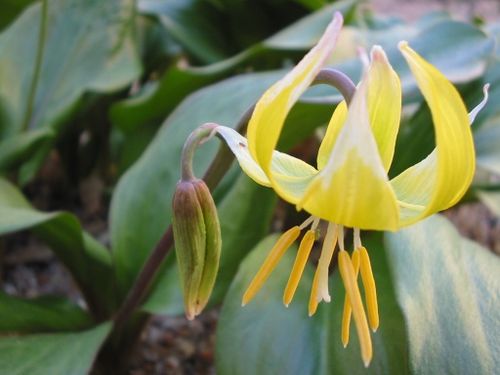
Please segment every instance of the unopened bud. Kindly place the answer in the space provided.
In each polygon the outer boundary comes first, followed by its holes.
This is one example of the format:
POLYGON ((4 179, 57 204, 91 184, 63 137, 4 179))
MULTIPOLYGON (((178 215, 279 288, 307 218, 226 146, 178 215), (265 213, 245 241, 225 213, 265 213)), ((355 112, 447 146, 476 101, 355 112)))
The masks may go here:
POLYGON ((186 317, 191 320, 201 312, 207 303, 213 288, 218 270, 221 247, 221 238, 220 227, 215 204, 208 188, 202 180, 196 179, 180 181, 177 185, 173 200, 173 230, 178 264, 183 288, 186 317))

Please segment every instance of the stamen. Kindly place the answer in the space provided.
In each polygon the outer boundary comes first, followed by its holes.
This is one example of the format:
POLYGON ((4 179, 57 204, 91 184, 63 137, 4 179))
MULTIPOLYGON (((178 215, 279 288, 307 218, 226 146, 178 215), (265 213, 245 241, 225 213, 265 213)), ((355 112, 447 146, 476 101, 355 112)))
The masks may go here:
POLYGON ((311 228, 313 231, 317 231, 316 230, 319 224, 320 220, 320 218, 319 217, 315 217, 312 224, 311 228))
MULTIPOLYGON (((343 315, 342 320, 342 330, 341 337, 344 348, 348 346, 350 331, 350 327, 352 308, 349 298, 348 294, 346 292, 344 303, 343 315)), ((360 263, 360 257, 359 250, 355 249, 353 252, 351 257, 352 259, 352 263, 354 268, 356 280, 357 280, 359 271, 360 263)))
POLYGON ((378 329, 379 325, 378 305, 377 300, 376 288, 372 270, 368 253, 365 247, 360 246, 360 256, 361 276, 363 284, 365 291, 365 295, 367 307, 368 317, 370 327, 374 332, 378 329))
POLYGON ((329 223, 326 234, 317 268, 318 276, 317 293, 316 297, 319 303, 322 300, 329 302, 331 301, 328 285, 328 270, 331 260, 333 256, 338 236, 339 236, 339 226, 333 223, 329 223))
POLYGON ((315 240, 315 230, 312 229, 307 231, 302 240, 300 244, 299 248, 291 273, 287 284, 285 290, 283 298, 283 302, 287 308, 292 300, 297 288, 305 267, 306 263, 315 240))
POLYGON ((242 306, 246 305, 255 295, 260 289, 271 273, 277 265, 279 261, 286 251, 298 237, 300 233, 300 226, 294 226, 284 233, 278 240, 272 249, 259 270, 243 295, 242 306))
POLYGON ((344 229, 343 225, 338 225, 338 238, 339 248, 342 252, 343 251, 345 250, 344 245, 344 229))
POLYGON ((305 220, 300 226, 299 228, 302 230, 309 226, 316 218, 315 216, 311 216, 305 220))
POLYGON ((361 348, 361 353, 366 368, 369 364, 372 358, 372 344, 368 324, 364 310, 359 289, 356 280, 354 267, 348 254, 346 251, 339 251, 339 268, 346 292, 352 305, 352 313, 353 313, 361 348))
POLYGON ((354 249, 359 249, 362 245, 360 235, 360 229, 358 228, 353 228, 353 235, 354 249))
POLYGON ((310 317, 315 314, 316 311, 319 303, 319 301, 317 297, 318 291, 318 278, 319 272, 317 267, 315 274, 314 275, 309 302, 308 307, 308 311, 309 317, 310 317))

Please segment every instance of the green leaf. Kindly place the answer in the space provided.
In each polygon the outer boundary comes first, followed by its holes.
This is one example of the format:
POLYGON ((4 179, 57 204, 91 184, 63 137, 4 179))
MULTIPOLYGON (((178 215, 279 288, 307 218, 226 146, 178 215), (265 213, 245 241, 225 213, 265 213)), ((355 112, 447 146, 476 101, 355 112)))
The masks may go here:
POLYGON ((68 212, 57 212, 47 213, 34 210, 18 189, 6 180, 0 178, 0 236, 22 230, 30 229, 38 236, 49 244, 59 258, 69 270, 81 288, 88 302, 99 317, 105 316, 111 311, 114 304, 114 288, 111 257, 109 251, 89 235, 83 231, 76 217, 68 212))
POLYGON ((270 236, 261 242, 244 260, 226 296, 218 324, 216 344, 216 372, 221 375, 266 374, 318 374, 320 359, 317 345, 322 334, 314 318, 308 318, 306 304, 308 300, 308 287, 312 282, 312 271, 309 266, 303 276, 293 302, 288 309, 283 306, 282 299, 283 290, 293 263, 293 254, 297 250, 296 245, 290 249, 254 300, 244 307, 241 307, 241 301, 244 291, 262 263, 269 250, 277 239, 277 236, 270 236), (296 301, 306 301, 303 305, 296 301))
POLYGON ((272 190, 258 185, 242 173, 236 182, 217 207, 220 219, 222 241, 222 252, 219 271, 213 295, 212 302, 220 302, 228 289, 241 261, 248 253, 264 236, 268 232, 277 199, 276 195, 272 190))
POLYGON ((445 218, 436 215, 418 224, 396 233, 387 234, 386 239, 387 256, 394 276, 393 281, 398 301, 403 311, 407 325, 410 351, 410 363, 413 372, 421 374, 436 373, 470 374, 475 373, 481 374, 494 373, 500 365, 500 343, 498 334, 500 327, 500 259, 491 252, 475 243, 461 237, 456 230, 445 218))
POLYGON ((106 323, 89 330, 76 333, 43 334, 37 335, 14 337, 0 337, 0 367, 3 373, 11 375, 84 375, 89 373, 98 351, 111 328, 111 324, 106 323))
POLYGON ((0 332, 14 332, 18 333, 39 332, 47 332, 77 330, 89 327, 93 324, 92 318, 83 310, 66 299, 55 297, 41 297, 33 299, 27 299, 13 296, 0 292, 0 332))
POLYGON ((312 267, 308 265, 302 278, 293 301, 288 308, 284 307, 282 301, 283 292, 296 254, 296 245, 289 250, 256 297, 246 307, 241 307, 241 298, 250 281, 256 273, 277 237, 271 236, 262 241, 245 259, 226 296, 218 325, 216 345, 216 364, 218 373, 239 375, 260 373, 265 374, 277 373, 296 374, 345 374, 408 373, 408 367, 405 327, 401 312, 397 306, 383 249, 380 236, 371 237, 365 244, 369 250, 375 277, 377 282, 381 322, 379 330, 372 336, 374 344, 374 358, 369 368, 365 369, 360 356, 355 330, 351 326, 351 341, 345 350, 341 344, 340 333, 344 295, 343 286, 337 271, 332 276, 332 303, 319 305, 317 314, 309 318, 306 313, 313 273, 312 267), (233 350, 235 343, 239 343, 239 350, 233 350))
POLYGON ((38 2, 25 11, 16 21, 0 35, 0 118, 0 139, 7 139, 25 131, 31 131, 45 127, 51 128, 57 133, 76 108, 84 93, 91 91, 105 93, 115 91, 124 87, 140 74, 140 65, 133 43, 132 27, 134 12, 134 0, 114 0, 103 2, 99 0, 47 0, 47 12, 43 11, 42 2, 38 2))

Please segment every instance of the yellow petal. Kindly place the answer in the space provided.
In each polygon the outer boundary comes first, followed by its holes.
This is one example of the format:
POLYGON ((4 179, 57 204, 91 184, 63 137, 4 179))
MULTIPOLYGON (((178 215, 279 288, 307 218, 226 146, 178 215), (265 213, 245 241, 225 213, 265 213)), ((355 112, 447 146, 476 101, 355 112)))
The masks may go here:
MULTIPOLYGON (((381 47, 376 46, 372 48, 371 59, 367 74, 369 120, 385 170, 388 171, 391 164, 394 153, 395 144, 400 121, 401 111, 401 86, 399 78, 393 69, 381 47)), ((339 135, 342 127, 347 117, 347 106, 344 100, 336 108, 328 125, 326 133, 321 144, 318 152, 317 163, 319 170, 323 169, 327 162, 339 135)))
POLYGON ((401 112, 401 86, 399 78, 390 64, 382 48, 378 46, 372 48, 371 57, 371 62, 367 76, 368 80, 368 103, 370 123, 385 170, 388 171, 392 162, 397 134, 399 127, 401 112))
POLYGON ((216 129, 217 133, 223 138, 227 145, 236 157, 239 164, 245 174, 246 174, 256 182, 261 185, 270 186, 269 180, 264 172, 250 154, 248 147, 247 139, 234 130, 234 129, 223 126, 218 126, 216 129))
POLYGON ((420 89, 430 108, 434 124, 436 143, 436 148, 426 159, 403 172, 390 182, 393 186, 401 205, 401 226, 408 225, 434 213, 452 206, 464 195, 473 178, 475 166, 475 151, 466 108, 458 92, 446 77, 409 47, 406 42, 400 42, 400 49, 408 63, 420 89))
POLYGON ((390 230, 396 230, 399 218, 397 202, 380 157, 369 123, 366 101, 366 80, 363 80, 356 92, 350 105, 347 119, 338 137, 327 164, 318 174, 308 188, 298 207, 302 207, 313 215, 332 222, 363 229, 390 230))
POLYGON ((325 135, 322 141, 318 151, 317 160, 317 166, 318 170, 322 170, 328 162, 329 158, 339 134, 347 118, 348 111, 346 102, 342 100, 337 106, 333 114, 327 127, 325 135))
MULTIPOLYGON (((273 151, 271 163, 271 170, 276 179, 283 188, 283 198, 292 203, 296 203, 302 196, 308 184, 317 173, 316 169, 303 161, 281 152, 273 151)), ((216 131, 224 140, 236 157, 240 166, 245 173, 256 182, 265 186, 271 186, 270 181, 262 169, 253 158, 249 151, 247 139, 231 128, 221 126, 217 126, 216 131)))
POLYGON ((343 22, 341 14, 337 12, 316 46, 300 61, 298 65, 281 80, 276 83, 264 93, 257 103, 249 124, 247 133, 249 144, 250 153, 267 175, 276 191, 281 195, 281 185, 273 180, 274 176, 271 169, 271 161, 286 117, 289 111, 302 94, 310 85, 332 52, 343 22))

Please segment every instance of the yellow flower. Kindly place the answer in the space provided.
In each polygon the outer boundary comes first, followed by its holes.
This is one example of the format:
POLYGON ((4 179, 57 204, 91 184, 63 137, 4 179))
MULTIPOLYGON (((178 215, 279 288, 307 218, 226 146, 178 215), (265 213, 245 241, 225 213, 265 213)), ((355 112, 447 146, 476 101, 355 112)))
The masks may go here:
MULTIPOLYGON (((467 190, 473 178, 475 166, 475 153, 467 110, 456 89, 439 71, 411 49, 407 42, 400 42, 399 46, 431 111, 435 130, 436 148, 429 156, 391 180, 387 176, 392 161, 401 112, 401 83, 381 47, 373 47, 370 60, 349 104, 340 103, 333 114, 318 152, 316 168, 301 160, 275 150, 286 116, 293 105, 311 84, 331 54, 342 25, 342 16, 337 13, 316 46, 283 78, 267 90, 257 103, 249 123, 246 139, 230 128, 219 126, 217 130, 236 156, 242 170, 258 183, 273 188, 280 197, 311 214, 309 219, 285 232, 277 242, 243 296, 243 304, 248 303, 258 291, 286 251, 304 229, 309 228, 303 236, 283 298, 285 306, 291 302, 314 243, 319 222, 324 219, 328 224, 313 282, 309 304, 309 314, 313 315, 320 300, 330 301, 328 286, 328 269, 337 244, 339 248, 338 261, 340 273, 346 290, 342 328, 342 341, 345 347, 349 339, 349 326, 352 313, 360 340, 362 358, 367 367, 372 357, 372 347, 369 327, 375 332, 379 324, 376 290, 368 253, 361 243, 360 230, 395 230, 414 223, 457 203, 467 190), (353 227, 354 249, 350 257, 344 246, 344 227, 353 227), (365 292, 366 314, 357 281, 359 272, 365 292)), ((470 116, 476 115, 478 108, 470 116)))

